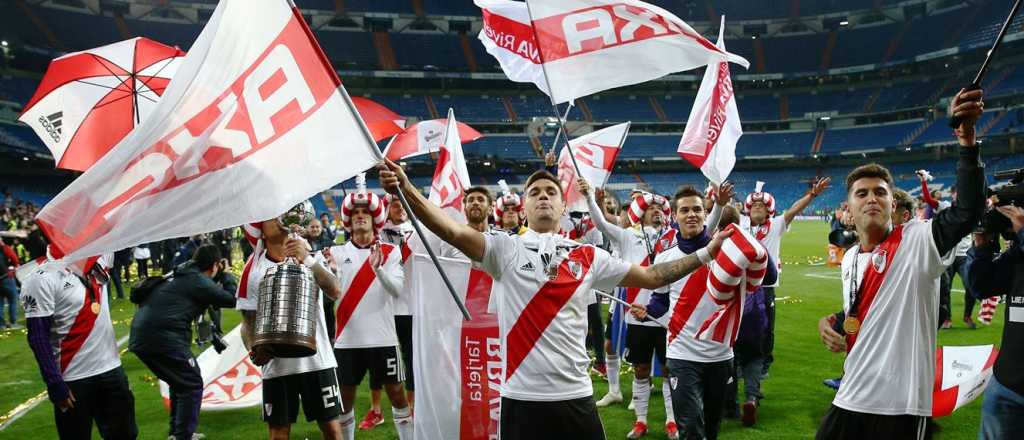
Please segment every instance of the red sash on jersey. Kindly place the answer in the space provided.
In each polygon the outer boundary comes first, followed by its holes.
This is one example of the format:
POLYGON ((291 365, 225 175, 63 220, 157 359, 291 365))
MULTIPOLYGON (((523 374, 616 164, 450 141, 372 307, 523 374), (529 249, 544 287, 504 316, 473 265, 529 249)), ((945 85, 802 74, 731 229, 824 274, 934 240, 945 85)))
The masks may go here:
MULTIPOLYGON (((336 340, 340 337, 345 326, 350 319, 355 309, 359 304, 373 282, 376 278, 376 274, 371 266, 369 256, 364 261, 343 297, 337 309, 336 316, 336 340)), ((395 247, 389 244, 381 243, 381 247, 382 261, 386 261, 390 253, 395 247)))
POLYGON ((669 324, 669 336, 668 343, 671 343, 682 331, 690 317, 700 302, 706 291, 706 285, 709 273, 709 269, 707 265, 703 265, 694 272, 689 275, 682 288, 678 299, 673 309, 669 324))
POLYGON ((755 238, 759 241, 763 241, 764 238, 766 238, 771 228, 771 218, 769 217, 765 219, 765 223, 761 225, 757 226, 752 225, 752 229, 754 229, 755 238))
MULTIPOLYGON (((677 230, 671 227, 656 241, 653 255, 653 257, 676 244, 676 236, 677 230)), ((626 301, 631 304, 634 302, 641 289, 636 287, 626 288, 626 301)), ((647 254, 640 264, 641 267, 648 267, 652 262, 652 254, 647 254)))
POLYGON ((497 419, 492 412, 498 410, 500 380, 500 336, 497 315, 487 312, 489 300, 492 292, 493 279, 483 271, 475 268, 470 270, 466 291, 465 305, 473 317, 471 321, 462 320, 460 343, 461 390, 462 394, 460 416, 460 438, 465 440, 485 438, 498 431, 497 419), (492 374, 492 367, 497 374, 492 374))
POLYGON ((92 308, 93 303, 101 304, 102 288, 94 276, 90 275, 79 279, 85 287, 85 296, 82 307, 77 314, 69 332, 61 342, 60 347, 60 363, 61 373, 65 372, 71 362, 91 333, 100 312, 93 313, 92 308))
MULTIPOLYGON (((903 225, 899 225, 889 235, 873 252, 884 252, 885 264, 881 271, 876 270, 870 256, 860 288, 862 297, 858 306, 858 318, 861 323, 860 327, 863 331, 872 302, 892 265, 892 260, 902 240, 903 225)), ((853 334, 849 334, 845 336, 847 344, 847 353, 851 352, 860 332, 853 334)), ((854 273, 849 276, 856 277, 859 275, 854 273)))
POLYGON ((547 282, 536 292, 523 310, 506 337, 506 381, 514 374, 520 364, 533 348, 544 331, 562 308, 572 297, 591 269, 594 258, 594 246, 581 246, 571 251, 559 266, 556 278, 547 282), (570 262, 580 263, 581 267, 578 278, 574 277, 569 268, 570 262))

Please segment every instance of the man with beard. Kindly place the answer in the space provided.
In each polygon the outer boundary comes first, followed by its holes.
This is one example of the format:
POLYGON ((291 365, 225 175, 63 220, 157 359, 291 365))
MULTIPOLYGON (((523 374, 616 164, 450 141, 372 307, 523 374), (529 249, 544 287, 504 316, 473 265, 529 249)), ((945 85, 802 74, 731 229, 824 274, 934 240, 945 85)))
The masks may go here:
MULTIPOLYGON (((645 193, 635 197, 627 214, 633 223, 640 227, 638 233, 611 224, 606 221, 594 198, 589 196, 591 189, 586 180, 581 178, 576 181, 581 193, 588 198, 588 206, 596 228, 605 235, 617 251, 620 259, 642 266, 649 266, 659 254, 675 245, 677 230, 669 226, 668 214, 671 210, 668 200, 661 196, 645 193)), ((661 365, 665 364, 665 328, 655 322, 639 320, 631 315, 626 315, 626 359, 634 368, 632 399, 636 420, 627 438, 636 439, 646 434, 648 409, 651 390, 651 379, 652 357, 656 355, 661 365)), ((610 349, 605 361, 608 367, 609 391, 597 404, 601 408, 623 399, 618 385, 619 357, 610 349)), ((678 428, 672 416, 672 403, 667 381, 663 381, 663 395, 667 418, 665 426, 666 433, 670 439, 678 438, 678 428)), ((732 185, 726 182, 722 187, 723 196, 710 217, 712 228, 717 226, 722 207, 732 198, 732 185)), ((626 289, 625 301, 631 304, 635 302, 646 303, 650 296, 651 290, 626 289)), ((705 218, 701 215, 699 227, 703 227, 705 218)))
POLYGON ((711 260, 728 234, 720 234, 698 253, 670 263, 644 267, 612 258, 607 252, 590 245, 576 243, 558 234, 565 206, 559 179, 545 171, 537 171, 526 180, 524 203, 528 228, 522 235, 511 235, 501 232, 482 233, 471 227, 459 224, 439 208, 431 204, 409 181, 401 167, 388 159, 379 165, 382 188, 394 194, 400 191, 406 196, 415 215, 426 227, 481 266, 493 278, 492 297, 496 302, 504 377, 501 393, 500 436, 505 440, 552 438, 603 439, 604 432, 592 397, 593 389, 588 373, 589 359, 585 345, 587 306, 595 300, 593 290, 605 290, 618 286, 652 288, 672 283, 711 260))
MULTIPOLYGON (((776 216, 776 201, 770 193, 762 191, 762 183, 759 181, 755 191, 747 196, 744 206, 747 215, 741 217, 740 227, 753 235, 767 248, 781 278, 782 263, 780 253, 782 235, 787 232, 792 221, 817 197, 828 188, 831 178, 825 177, 816 181, 803 197, 794 202, 781 216, 776 216)), ((763 375, 767 375, 773 359, 775 318, 775 290, 778 285, 778 277, 775 282, 764 285, 763 289, 768 325, 764 340, 764 350, 765 360, 763 368, 763 375)))

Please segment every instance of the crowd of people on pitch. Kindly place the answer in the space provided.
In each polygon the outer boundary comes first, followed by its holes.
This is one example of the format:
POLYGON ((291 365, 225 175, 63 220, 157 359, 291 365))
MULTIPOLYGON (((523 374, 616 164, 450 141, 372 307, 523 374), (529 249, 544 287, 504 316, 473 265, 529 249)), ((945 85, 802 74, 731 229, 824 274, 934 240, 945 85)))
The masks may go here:
MULTIPOLYGON (((191 351, 193 322, 211 307, 236 307, 242 314, 241 336, 251 362, 263 370, 262 412, 271 439, 287 439, 301 407, 308 421, 316 422, 325 439, 353 439, 356 427, 368 429, 383 423, 380 394, 387 394, 399 438, 412 439, 414 396, 412 342, 413 317, 406 274, 407 257, 430 246, 439 256, 466 259, 493 279, 491 297, 499 324, 504 377, 501 385, 500 436, 506 439, 570 438, 603 439, 606 435, 597 408, 624 402, 619 378, 624 360, 632 365, 631 406, 637 418, 626 438, 641 438, 647 434, 652 378, 660 364, 666 418, 663 429, 669 438, 717 439, 722 418, 738 414, 746 426, 754 425, 764 395, 760 385, 774 362, 775 297, 782 273, 781 238, 799 213, 830 187, 830 178, 814 179, 805 195, 788 207, 778 207, 773 196, 760 185, 737 204, 732 184, 715 185, 704 191, 685 185, 670 197, 636 190, 626 205, 582 179, 575 182, 587 205, 582 212, 567 212, 561 181, 547 169, 533 172, 518 195, 509 188, 494 196, 485 186, 463 189, 460 219, 427 200, 399 165, 387 160, 377 166, 384 196, 367 191, 364 177, 342 201, 339 221, 346 237, 342 245, 318 219, 295 226, 277 218, 241 226, 248 247, 240 278, 227 273, 230 255, 219 242, 193 237, 181 246, 165 276, 147 278, 131 294, 138 306, 128 348, 170 387, 170 438, 197 438, 203 378, 191 351), (316 354, 300 358, 278 357, 264 345, 254 344, 261 279, 271 268, 289 259, 309 267, 323 303, 314 313, 316 354), (354 405, 359 385, 369 375, 372 408, 357 425, 354 405), (608 295, 617 298, 613 306, 625 324, 603 327, 599 302, 608 295), (609 380, 608 393, 595 401, 591 368, 609 380), (414 234, 409 214, 396 198, 400 193, 427 234, 425 242, 414 234), (739 378, 744 381, 745 399, 737 400, 739 378), (592 364, 587 345, 593 348, 598 361, 592 364)), ((985 400, 980 438, 1000 439, 1022 430, 1019 415, 1024 408, 1024 375, 1018 367, 1024 352, 1024 270, 1024 209, 1011 206, 994 207, 1009 227, 972 234, 986 209, 984 172, 973 126, 984 109, 981 91, 966 91, 951 99, 949 114, 963 120, 953 133, 960 145, 953 203, 932 208, 932 218, 916 218, 914 200, 895 186, 890 171, 878 164, 859 165, 845 178, 846 208, 836 216, 855 236, 843 258, 840 311, 819 320, 821 339, 829 350, 846 353, 843 380, 817 431, 818 439, 929 438, 942 279, 967 236, 966 279, 973 292, 1009 296, 1003 344, 985 400), (1000 254, 997 234, 1010 238, 1008 249, 1000 254)), ((117 353, 105 284, 115 259, 108 256, 79 263, 48 262, 22 279, 29 342, 46 383, 60 438, 87 438, 95 422, 104 438, 135 438, 134 400, 117 353)), ((281 218, 313 212, 307 201, 281 218)))

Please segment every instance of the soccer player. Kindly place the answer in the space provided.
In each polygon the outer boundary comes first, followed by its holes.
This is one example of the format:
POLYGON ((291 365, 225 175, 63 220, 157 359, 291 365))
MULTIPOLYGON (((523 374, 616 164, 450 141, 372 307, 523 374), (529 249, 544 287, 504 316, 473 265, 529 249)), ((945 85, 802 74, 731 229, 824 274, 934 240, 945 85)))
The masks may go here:
POLYGON ((324 264, 322 257, 311 255, 305 239, 291 236, 276 218, 258 223, 259 229, 254 231, 251 225, 245 225, 248 233, 259 231, 260 236, 254 252, 245 265, 239 285, 236 308, 242 312, 242 338, 254 364, 262 367, 263 387, 263 420, 267 423, 270 440, 289 439, 291 425, 297 420, 300 403, 307 421, 316 421, 324 439, 340 440, 342 435, 339 419, 342 409, 335 369, 337 365, 326 326, 322 307, 317 306, 316 342, 317 354, 300 358, 275 358, 261 350, 254 350, 251 344, 254 333, 255 318, 258 307, 260 282, 269 269, 291 257, 310 268, 318 287, 330 298, 337 299, 340 293, 339 281, 324 264))
POLYGON ((335 355, 338 361, 338 370, 343 406, 348 410, 340 417, 346 440, 354 438, 354 403, 358 386, 368 371, 372 384, 381 384, 392 405, 393 421, 401 439, 412 439, 412 414, 403 386, 406 375, 403 360, 400 356, 393 301, 403 294, 402 250, 397 246, 379 241, 378 235, 387 218, 383 199, 361 187, 357 192, 348 194, 342 204, 342 224, 351 239, 343 245, 331 247, 330 252, 343 293, 336 306, 335 355))
POLYGON ((981 217, 985 206, 984 171, 979 159, 979 148, 975 142, 975 123, 983 111, 982 90, 962 91, 950 101, 950 114, 964 118, 955 133, 960 145, 957 172, 958 199, 955 205, 939 212, 932 220, 914 220, 894 227, 890 216, 894 206, 892 177, 888 170, 877 164, 862 165, 846 176, 847 198, 860 242, 847 252, 842 263, 842 275, 845 317, 842 324, 847 348, 843 382, 817 433, 817 439, 927 438, 935 376, 936 318, 938 312, 939 279, 953 257, 952 252, 962 237, 970 233, 981 217))
POLYGON ((102 264, 94 257, 87 261, 81 270, 62 261, 49 261, 41 264, 23 277, 22 294, 28 332, 28 340, 47 388, 49 398, 53 404, 56 428, 60 439, 89 439, 95 422, 102 438, 117 439, 135 439, 138 433, 135 421, 134 397, 121 364, 110 313, 104 266, 110 263, 105 256, 102 264))
MULTIPOLYGON (((678 280, 655 289, 648 302, 634 302, 630 312, 638 319, 657 318, 669 314, 669 328, 667 344, 667 368, 671 377, 669 390, 676 419, 682 423, 681 438, 717 439, 724 407, 727 383, 733 374, 731 340, 725 343, 699 339, 698 334, 707 320, 719 309, 719 303, 707 287, 710 270, 703 268, 678 280)), ((679 226, 680 236, 677 245, 667 249, 655 259, 655 264, 664 264, 687 258, 700 252, 712 242, 705 221, 703 193, 691 186, 683 186, 674 196, 675 218, 679 226)), ((770 282, 772 277, 765 277, 770 282)))
MULTIPOLYGON (((782 236, 788 229, 793 220, 816 198, 828 188, 831 178, 825 177, 816 181, 803 197, 794 202, 781 216, 776 216, 776 203, 774 197, 769 193, 762 191, 760 181, 755 191, 747 196, 744 205, 747 215, 741 217, 740 226, 753 235, 768 249, 770 257, 777 266, 779 277, 781 277, 782 263, 780 252, 782 236)), ((763 286, 764 297, 768 320, 768 326, 764 341, 764 350, 765 360, 762 374, 766 376, 773 359, 775 316, 775 290, 778 286, 778 277, 774 282, 763 286)))
MULTIPOLYGON (((628 214, 632 221, 640 225, 640 230, 635 232, 611 224, 606 221, 594 198, 589 196, 590 188, 586 180, 581 178, 577 182, 581 194, 588 198, 588 206, 596 228, 604 234, 618 251, 619 258, 641 266, 649 266, 658 254, 675 245, 677 230, 669 226, 668 216, 671 211, 668 199, 647 193, 634 198, 628 214)), ((626 360, 632 364, 634 371, 632 398, 636 421, 627 438, 636 439, 645 435, 648 429, 647 418, 651 386, 652 357, 656 355, 661 365, 665 365, 665 329, 656 322, 639 320, 631 315, 626 315, 626 360)), ((606 358, 609 374, 609 393, 596 403, 600 408, 622 400, 618 382, 619 360, 613 350, 606 358)), ((669 438, 678 438, 678 429, 673 416, 671 395, 667 381, 662 382, 666 419, 665 431, 669 438)), ((631 304, 635 302, 646 303, 650 296, 651 290, 631 288, 626 290, 625 300, 631 304)), ((723 187, 723 196, 711 216, 716 228, 722 207, 731 199, 732 185, 727 182, 723 187)), ((704 225, 702 216, 700 227, 704 225)))
POLYGON ((468 226, 459 224, 423 197, 394 162, 386 159, 379 167, 382 186, 391 193, 402 192, 408 198, 413 211, 428 229, 481 265, 494 279, 493 292, 500 326, 504 382, 501 388, 501 437, 505 440, 551 438, 604 439, 604 433, 592 396, 592 386, 588 373, 589 359, 585 345, 587 305, 594 301, 593 289, 604 290, 618 286, 653 288, 667 284, 695 270, 713 257, 728 234, 719 234, 702 253, 666 264, 643 267, 612 258, 608 253, 593 246, 573 242, 557 233, 565 207, 559 180, 547 171, 537 171, 529 177, 525 185, 524 207, 529 227, 522 235, 511 235, 501 232, 482 233, 468 226))

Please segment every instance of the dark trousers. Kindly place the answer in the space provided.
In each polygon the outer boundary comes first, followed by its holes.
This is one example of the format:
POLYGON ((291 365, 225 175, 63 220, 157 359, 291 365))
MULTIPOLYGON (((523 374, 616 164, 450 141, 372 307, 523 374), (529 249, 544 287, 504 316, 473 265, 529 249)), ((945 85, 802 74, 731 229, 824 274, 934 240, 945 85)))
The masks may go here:
MULTIPOLYGON (((963 317, 968 318, 972 316, 976 301, 975 297, 972 294, 969 286, 966 282, 967 268, 965 256, 957 256, 949 267, 946 272, 950 282, 950 286, 952 285, 952 281, 955 276, 959 275, 963 284, 965 292, 964 301, 964 308, 963 317)), ((950 311, 950 317, 952 314, 950 309, 950 311)))
POLYGON ((138 259, 136 260, 139 278, 141 280, 145 280, 148 275, 148 265, 149 259, 138 259))
POLYGON ((752 342, 737 340, 734 347, 734 380, 728 383, 726 399, 726 410, 730 407, 737 408, 739 394, 738 387, 740 378, 744 381, 745 401, 759 402, 763 397, 761 390, 761 377, 764 361, 758 341, 752 342))
POLYGON ((881 415, 855 412, 840 408, 832 405, 824 417, 816 434, 816 440, 853 440, 876 439, 932 439, 932 434, 927 417, 908 415, 881 415))
POLYGON ((951 319, 951 302, 950 295, 952 280, 948 270, 941 274, 940 281, 940 299, 938 323, 937 327, 941 327, 943 322, 951 319))
POLYGON ((203 384, 200 368, 191 353, 184 351, 137 352, 136 355, 153 373, 156 377, 168 384, 169 388, 171 412, 169 426, 169 435, 173 436, 178 439, 190 439, 197 428, 202 398, 203 384))
POLYGON ((109 440, 135 439, 139 433, 135 421, 135 412, 134 397, 130 389, 126 375, 120 366, 109 371, 95 376, 68 382, 68 387, 76 400, 73 408, 63 411, 54 406, 55 420, 59 438, 65 440, 90 439, 94 420, 102 438, 109 440))
POLYGON ((764 357, 763 368, 765 374, 774 360, 773 353, 775 342, 775 333, 776 314, 775 301, 776 295, 774 287, 764 287, 763 289, 765 300, 765 309, 767 317, 767 329, 763 339, 762 353, 764 357))
MULTIPOLYGON (((13 325, 17 324, 18 312, 19 305, 18 304, 19 291, 16 283, 12 276, 4 274, 0 281, 0 327, 7 325, 13 325), (5 299, 7 307, 7 317, 10 323, 5 323, 3 315, 3 306, 5 299)), ((0 268, 0 270, 6 270, 6 268, 0 268)))
POLYGON ((595 353, 595 363, 600 365, 605 363, 604 340, 604 335, 603 322, 601 316, 601 311, 600 302, 588 305, 587 313, 590 343, 595 353))
POLYGON ((507 440, 571 439, 578 440, 604 440, 605 436, 595 403, 591 396, 563 401, 523 401, 502 397, 500 408, 500 439, 507 440))
POLYGON ((667 363, 670 379, 671 396, 675 419, 680 425, 682 439, 716 439, 720 428, 728 381, 732 376, 732 360, 706 363, 668 358, 667 363))

